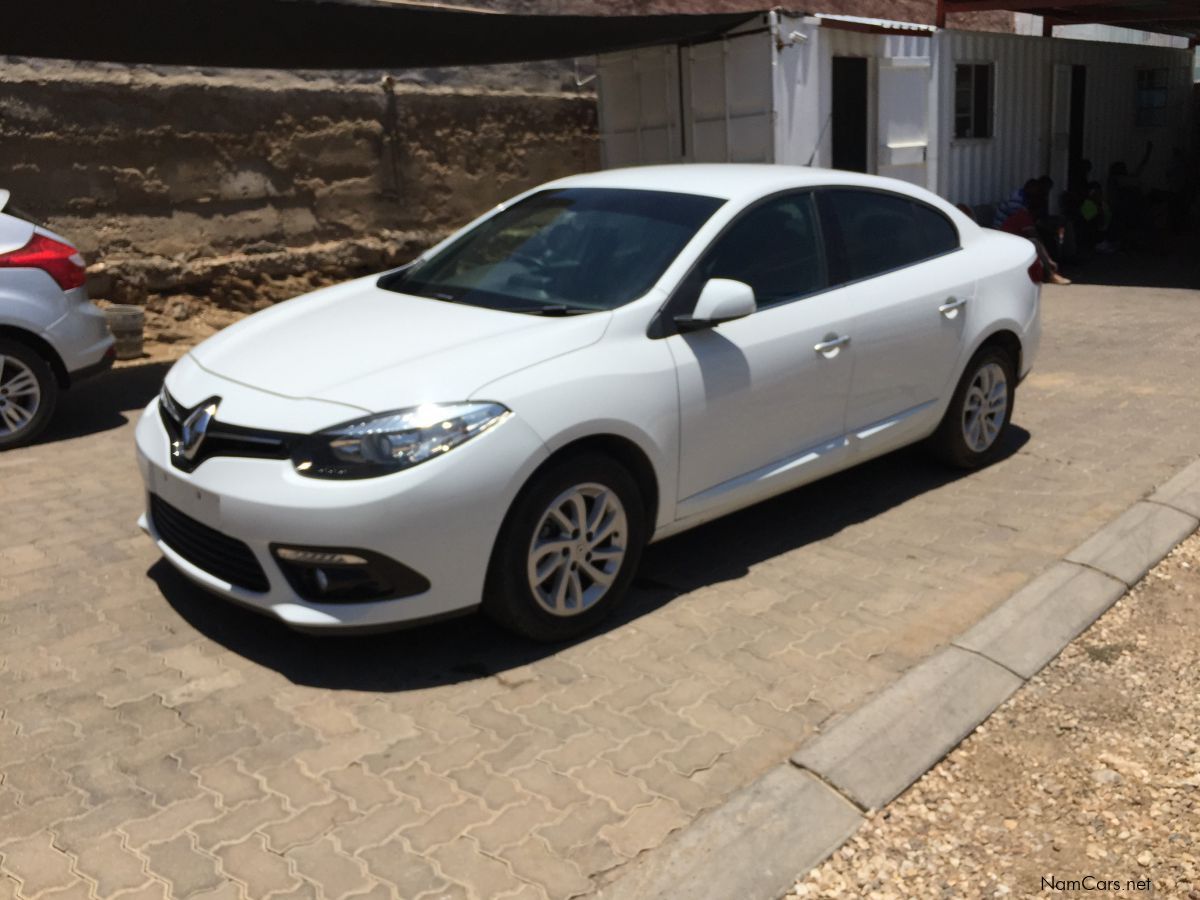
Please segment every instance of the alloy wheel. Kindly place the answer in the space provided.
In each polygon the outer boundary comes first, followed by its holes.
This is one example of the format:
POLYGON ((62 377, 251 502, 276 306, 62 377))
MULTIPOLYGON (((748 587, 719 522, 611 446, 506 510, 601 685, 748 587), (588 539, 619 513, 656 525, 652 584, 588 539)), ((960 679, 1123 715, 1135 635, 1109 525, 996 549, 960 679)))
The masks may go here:
POLYGON ((552 615, 563 617, 575 616, 591 608, 606 595, 619 573, 627 552, 629 535, 625 510, 616 492, 598 483, 583 483, 570 488, 558 495, 543 512, 529 547, 527 566, 528 584, 539 606, 552 615))
POLYGON ((1008 382, 1004 369, 996 362, 989 362, 977 371, 969 386, 964 399, 962 418, 963 437, 968 447, 975 453, 983 453, 993 445, 1005 423, 1008 405, 1008 382))
POLYGON ((41 391, 36 375, 24 362, 14 356, 0 354, 0 437, 16 435, 28 427, 35 417, 41 404, 41 391))

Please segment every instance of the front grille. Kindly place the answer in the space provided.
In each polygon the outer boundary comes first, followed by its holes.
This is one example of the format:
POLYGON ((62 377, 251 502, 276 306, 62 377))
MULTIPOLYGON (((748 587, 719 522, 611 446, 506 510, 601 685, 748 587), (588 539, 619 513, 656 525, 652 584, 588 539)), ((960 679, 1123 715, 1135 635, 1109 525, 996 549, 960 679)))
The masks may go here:
POLYGON ((161 418, 172 444, 171 462, 177 468, 187 472, 193 471, 203 462, 216 456, 287 460, 299 435, 244 427, 213 420, 194 458, 189 460, 177 451, 177 445, 181 437, 182 423, 194 409, 185 409, 164 389, 160 397, 159 409, 161 418))
POLYGON ((255 592, 266 592, 269 588, 268 580, 256 557, 246 544, 223 534, 189 517, 154 494, 150 498, 150 511, 154 526, 162 540, 184 559, 203 570, 233 585, 255 592))

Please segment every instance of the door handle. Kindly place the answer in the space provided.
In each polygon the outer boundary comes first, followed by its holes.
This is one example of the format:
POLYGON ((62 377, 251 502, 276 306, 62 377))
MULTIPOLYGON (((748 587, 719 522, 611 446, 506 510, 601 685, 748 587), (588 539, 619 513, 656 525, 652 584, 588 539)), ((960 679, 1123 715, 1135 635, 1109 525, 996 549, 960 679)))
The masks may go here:
POLYGON ((957 311, 967 303, 967 298, 952 297, 938 307, 938 312, 951 319, 957 315, 957 311))
POLYGON ((839 350, 850 343, 850 336, 839 336, 833 335, 814 345, 814 351, 827 357, 831 358, 836 355, 839 350))

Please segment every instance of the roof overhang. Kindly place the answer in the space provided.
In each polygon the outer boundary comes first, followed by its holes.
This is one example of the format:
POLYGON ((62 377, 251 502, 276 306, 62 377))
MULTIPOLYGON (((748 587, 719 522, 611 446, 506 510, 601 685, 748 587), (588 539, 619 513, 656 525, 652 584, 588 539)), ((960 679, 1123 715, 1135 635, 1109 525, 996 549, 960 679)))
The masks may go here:
POLYGON ((1195 42, 1200 40, 1200 4, 1195 0, 940 0, 940 7, 947 13, 955 13, 1002 10, 1028 13, 1044 17, 1050 25, 1104 24, 1180 36, 1195 42))
POLYGON ((0 31, 0 54, 80 60, 201 66, 320 69, 390 69, 497 63, 568 58, 665 43, 705 40, 762 15, 763 11, 705 15, 585 16, 573 15, 519 15, 402 0, 87 0, 60 0, 54 3, 23 3, 19 15, 9 15, 0 31))

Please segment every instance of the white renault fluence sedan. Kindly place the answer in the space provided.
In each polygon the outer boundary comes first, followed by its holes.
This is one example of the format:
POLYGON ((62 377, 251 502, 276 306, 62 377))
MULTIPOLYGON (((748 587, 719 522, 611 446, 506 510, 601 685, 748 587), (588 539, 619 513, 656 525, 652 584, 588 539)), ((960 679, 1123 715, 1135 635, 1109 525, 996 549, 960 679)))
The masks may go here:
POLYGON ((583 632, 609 613, 629 587, 644 545, 923 438, 951 464, 977 467, 995 457, 1012 413, 1015 386, 1032 364, 1039 343, 1039 274, 1032 243, 977 226, 936 195, 901 182, 850 173, 778 166, 692 165, 606 171, 555 181, 503 204, 403 268, 316 292, 258 313, 201 344, 174 366, 137 427, 137 447, 149 505, 141 523, 172 565, 204 587, 305 630, 370 628, 429 619, 480 608, 524 635, 552 641, 583 632))

